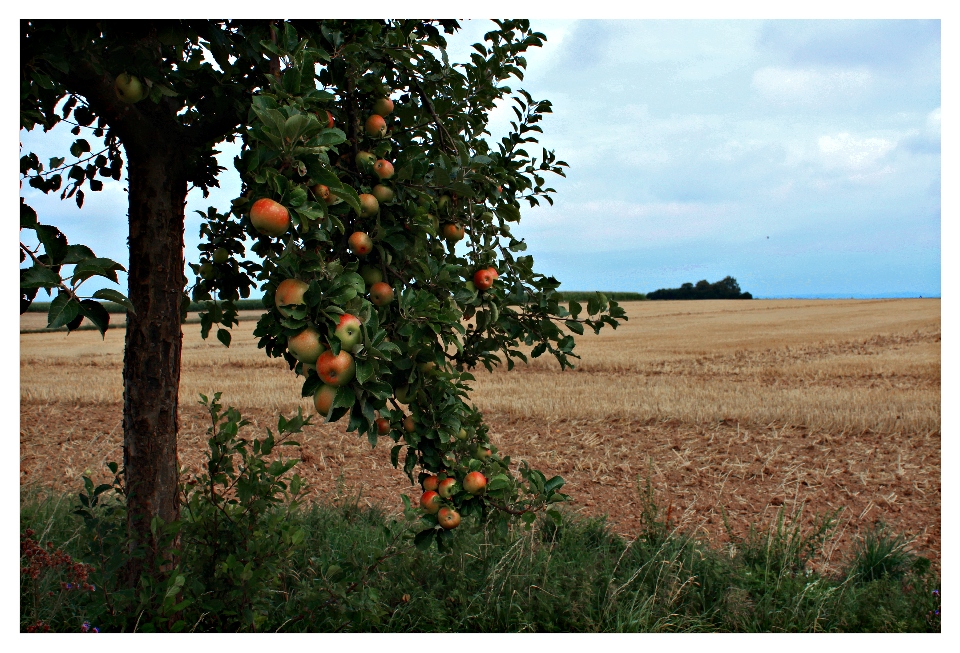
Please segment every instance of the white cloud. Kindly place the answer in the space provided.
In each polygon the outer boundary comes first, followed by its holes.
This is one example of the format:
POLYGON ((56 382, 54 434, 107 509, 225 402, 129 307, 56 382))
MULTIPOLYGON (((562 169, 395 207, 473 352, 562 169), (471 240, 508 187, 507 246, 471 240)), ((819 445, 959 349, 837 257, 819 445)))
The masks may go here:
POLYGON ((871 72, 865 68, 855 69, 839 69, 829 70, 813 68, 800 69, 769 66, 755 70, 752 81, 752 87, 766 99, 777 104, 787 106, 795 105, 812 106, 827 104, 839 99, 859 96, 871 87, 873 80, 871 72))
POLYGON ((843 131, 835 136, 824 135, 817 140, 822 163, 828 168, 843 168, 861 172, 876 166, 885 155, 896 147, 896 141, 878 137, 857 137, 843 131))

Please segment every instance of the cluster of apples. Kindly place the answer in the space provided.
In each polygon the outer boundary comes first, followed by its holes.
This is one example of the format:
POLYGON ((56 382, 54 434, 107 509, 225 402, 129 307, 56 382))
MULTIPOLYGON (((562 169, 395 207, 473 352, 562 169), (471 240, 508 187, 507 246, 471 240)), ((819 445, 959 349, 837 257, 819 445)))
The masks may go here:
MULTIPOLYGON (((436 514, 438 522, 443 529, 450 530, 457 527, 461 520, 460 514, 452 507, 444 505, 443 501, 452 498, 460 489, 456 479, 451 476, 446 476, 442 480, 436 475, 432 475, 423 480, 422 485, 424 492, 420 500, 421 507, 429 514, 436 514)), ((467 473, 463 481, 463 490, 473 495, 479 495, 485 490, 487 483, 486 478, 479 470, 467 473)))
MULTIPOLYGON (((339 387, 354 381, 356 366, 352 353, 362 340, 361 321, 353 314, 343 314, 333 334, 340 342, 339 353, 335 355, 327 346, 319 330, 309 325, 287 341, 288 352, 302 363, 304 373, 314 370, 323 383, 314 396, 314 406, 322 416, 330 415, 339 387)), ((444 502, 461 491, 456 479, 441 472, 442 480, 436 475, 424 479, 421 506, 430 514, 435 514, 441 527, 450 531, 461 523, 459 512, 444 502)), ((250 211, 250 222, 259 233, 278 238, 288 231, 291 223, 289 209, 268 197, 254 201, 250 211)), ((275 292, 275 305, 282 316, 289 317, 295 307, 305 305, 304 296, 310 285, 307 281, 292 278, 281 281, 275 292)), ((371 303, 381 308, 394 300, 394 289, 384 281, 382 270, 375 266, 364 264, 358 270, 368 289, 371 303)), ((367 193, 359 194, 361 218, 373 217, 380 211, 380 204, 394 201, 394 189, 379 182, 367 193)), ((392 112, 394 105, 388 98, 380 98, 374 105, 373 114, 366 120, 365 133, 372 138, 385 138, 387 133, 385 117, 392 112)), ((362 150, 356 157, 357 169, 376 176, 380 182, 390 179, 394 174, 393 164, 362 150)), ((347 238, 347 249, 362 260, 373 251, 373 241, 367 232, 357 230, 347 238)), ((467 284, 482 292, 488 290, 499 276, 493 266, 476 271, 467 284)), ((477 496, 486 490, 487 479, 481 472, 473 471, 464 476, 462 490, 477 496)), ((466 236, 464 226, 451 221, 443 223, 440 233, 451 246, 466 236)), ((317 184, 310 188, 315 196, 329 206, 343 201, 325 185, 317 184)), ((444 194, 437 202, 438 213, 450 216, 455 200, 444 194)), ((377 435, 387 435, 391 429, 391 421, 379 416, 376 421, 377 435)), ((413 415, 408 415, 400 422, 407 433, 417 430, 413 415)), ((489 448, 478 446, 476 457, 482 461, 491 455, 489 448)), ((398 401, 408 404, 405 387, 394 391, 398 401)), ((333 127, 334 117, 327 111, 327 126, 333 127)), ((466 430, 461 430, 460 439, 466 439, 466 430)))

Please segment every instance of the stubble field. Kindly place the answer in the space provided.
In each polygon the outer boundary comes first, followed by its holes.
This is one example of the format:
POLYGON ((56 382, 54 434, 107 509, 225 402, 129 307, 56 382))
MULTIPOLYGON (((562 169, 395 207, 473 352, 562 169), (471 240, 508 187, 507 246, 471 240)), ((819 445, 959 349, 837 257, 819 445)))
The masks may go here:
MULTIPOLYGON (((544 357, 512 371, 478 372, 473 399, 490 423, 493 443, 516 460, 525 459, 548 474, 563 474, 576 511, 608 517, 613 530, 629 536, 638 527, 642 502, 637 486, 649 480, 673 523, 720 542, 727 538, 725 521, 734 534, 743 535, 752 524, 767 525, 781 508, 791 513, 802 508, 802 521, 842 507, 832 562, 839 562, 852 538, 879 519, 916 538, 913 548, 939 565, 941 528, 940 299, 910 300, 775 300, 624 303, 630 319, 617 330, 578 338, 579 367, 561 373, 555 361, 544 357)), ((102 340, 96 332, 20 334, 20 485, 36 483, 61 490, 77 490, 81 473, 100 474, 105 461, 121 459, 122 329, 115 329, 102 340)), ((238 407, 259 433, 276 423, 277 412, 313 411, 310 402, 299 398, 301 382, 281 360, 266 358, 250 334, 254 322, 244 321, 234 331, 234 344, 227 350, 214 339, 202 341, 198 325, 185 325, 181 402, 180 464, 197 469, 204 453, 206 421, 197 403, 198 393, 223 392, 223 403, 238 407)), ((420 495, 389 462, 389 446, 374 448, 338 424, 308 426, 300 438, 300 469, 317 497, 350 496, 394 510, 400 508, 399 494, 420 495)), ((23 315, 20 329, 33 328, 43 315, 23 315)))

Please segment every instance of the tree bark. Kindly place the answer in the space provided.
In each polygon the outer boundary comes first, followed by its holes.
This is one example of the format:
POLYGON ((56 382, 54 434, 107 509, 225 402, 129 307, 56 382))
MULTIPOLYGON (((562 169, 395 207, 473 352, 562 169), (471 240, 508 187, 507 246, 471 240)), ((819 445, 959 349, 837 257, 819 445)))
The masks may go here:
MULTIPOLYGON (((187 183, 182 164, 187 154, 171 140, 155 134, 150 142, 126 145, 129 186, 129 297, 136 311, 127 318, 123 372, 124 385, 123 444, 128 527, 134 546, 144 545, 156 553, 156 543, 151 536, 150 523, 154 515, 169 523, 179 518, 177 437, 178 429, 178 392, 180 379, 182 340, 180 308, 184 285, 184 218, 187 183)), ((130 577, 135 583, 141 569, 130 569, 130 577)))

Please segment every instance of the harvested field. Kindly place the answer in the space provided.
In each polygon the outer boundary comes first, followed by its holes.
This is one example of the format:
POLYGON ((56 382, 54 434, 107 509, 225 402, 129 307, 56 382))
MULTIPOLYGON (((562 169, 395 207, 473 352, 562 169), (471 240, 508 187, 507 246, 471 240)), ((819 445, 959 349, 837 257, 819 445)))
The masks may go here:
MULTIPOLYGON (((566 478, 575 508, 588 514, 608 514, 613 529, 628 535, 638 526, 641 502, 636 483, 649 478, 674 522, 698 529, 711 538, 724 539, 723 512, 735 534, 771 520, 777 510, 804 507, 804 518, 843 507, 837 557, 862 528, 879 518, 916 537, 915 549, 940 563, 940 300, 894 300, 637 302, 624 304, 631 319, 616 330, 578 338, 578 369, 560 373, 554 361, 543 358, 510 372, 478 373, 473 400, 488 418, 495 443, 506 453, 566 478)), ((120 460, 122 330, 115 330, 103 341, 96 332, 21 334, 21 482, 74 490, 84 470, 100 471, 104 460, 120 460)), ((265 358, 250 335, 251 322, 237 327, 232 348, 200 339, 197 325, 185 326, 181 406, 181 463, 196 469, 204 451, 206 423, 196 402, 197 394, 223 391, 223 402, 239 407, 258 429, 275 425, 278 410, 288 414, 310 402, 299 400, 300 382, 281 361, 265 358)), ((389 447, 374 448, 336 424, 309 426, 301 438, 302 471, 319 497, 346 494, 396 507, 399 491, 415 495, 404 475, 389 465, 389 447)))

